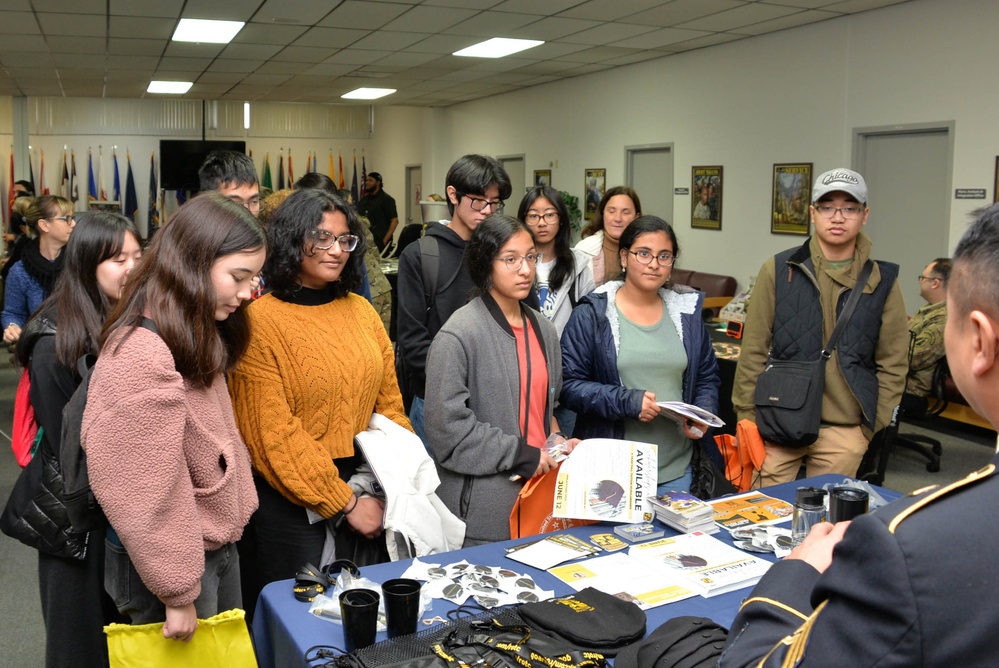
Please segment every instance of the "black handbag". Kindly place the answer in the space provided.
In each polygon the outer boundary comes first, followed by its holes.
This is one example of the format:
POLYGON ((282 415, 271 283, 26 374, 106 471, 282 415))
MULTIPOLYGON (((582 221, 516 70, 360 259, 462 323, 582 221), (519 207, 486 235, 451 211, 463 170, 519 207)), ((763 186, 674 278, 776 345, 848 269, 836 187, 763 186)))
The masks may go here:
POLYGON ((787 447, 806 447, 817 440, 821 423, 821 419, 825 366, 854 310, 873 267, 873 261, 867 260, 828 341, 817 360, 781 360, 769 357, 763 370, 757 379, 754 395, 754 403, 756 407, 756 424, 763 439, 787 447))
POLYGON ((732 482, 727 479, 723 471, 718 467, 707 453, 703 444, 694 440, 691 462, 692 478, 690 493, 702 500, 714 499, 723 496, 736 493, 738 490, 732 482))

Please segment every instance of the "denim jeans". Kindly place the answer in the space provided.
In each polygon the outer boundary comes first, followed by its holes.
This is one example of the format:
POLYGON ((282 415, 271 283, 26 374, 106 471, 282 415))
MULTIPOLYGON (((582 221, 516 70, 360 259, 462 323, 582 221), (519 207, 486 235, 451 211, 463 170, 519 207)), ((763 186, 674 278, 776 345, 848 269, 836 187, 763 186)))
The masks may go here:
POLYGON ((424 412, 425 404, 424 397, 414 396, 409 415, 410 422, 415 432, 420 438, 429 455, 434 459, 434 454, 427 438, 425 430, 424 412))
MULTIPOLYGON (((128 616, 133 624, 140 624, 164 622, 166 618, 165 604, 148 589, 142 581, 125 549, 114 540, 105 540, 105 589, 114 601, 120 612, 128 616)), ((205 553, 205 570, 201 578, 201 592, 194 602, 198 618, 205 619, 223 611, 242 607, 238 554, 234 544, 228 544, 216 550, 205 553)))
POLYGON ((667 491, 680 491, 689 492, 692 482, 692 469, 689 464, 683 475, 672 480, 661 483, 657 485, 657 495, 660 495, 667 491))

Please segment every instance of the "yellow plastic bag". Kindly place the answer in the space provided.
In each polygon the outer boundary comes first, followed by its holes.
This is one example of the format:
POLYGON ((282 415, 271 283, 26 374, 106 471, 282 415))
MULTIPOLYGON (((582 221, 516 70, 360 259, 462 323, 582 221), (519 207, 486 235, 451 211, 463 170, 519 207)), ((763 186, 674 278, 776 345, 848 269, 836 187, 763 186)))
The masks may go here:
POLYGON ((112 624, 104 627, 107 637, 111 668, 163 668, 167 667, 230 668, 257 668, 257 663, 242 609, 233 609, 204 620, 200 620, 196 632, 190 642, 185 642, 163 638, 162 623, 140 625, 112 624))

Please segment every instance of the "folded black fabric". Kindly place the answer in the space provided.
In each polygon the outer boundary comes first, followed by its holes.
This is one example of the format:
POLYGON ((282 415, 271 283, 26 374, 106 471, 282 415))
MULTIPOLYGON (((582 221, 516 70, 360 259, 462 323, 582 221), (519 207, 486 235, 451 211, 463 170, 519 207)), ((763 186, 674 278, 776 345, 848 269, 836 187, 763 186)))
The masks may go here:
POLYGON ((614 656, 622 648, 643 638, 646 630, 646 615, 636 604, 587 587, 578 593, 546 601, 522 605, 518 611, 526 622, 548 634, 561 639, 584 651, 596 652, 608 656, 614 656))
POLYGON ((727 636, 727 629, 706 618, 685 616, 671 619, 656 629, 645 639, 623 649, 615 658, 615 668, 704 668, 716 666, 725 644, 727 636))

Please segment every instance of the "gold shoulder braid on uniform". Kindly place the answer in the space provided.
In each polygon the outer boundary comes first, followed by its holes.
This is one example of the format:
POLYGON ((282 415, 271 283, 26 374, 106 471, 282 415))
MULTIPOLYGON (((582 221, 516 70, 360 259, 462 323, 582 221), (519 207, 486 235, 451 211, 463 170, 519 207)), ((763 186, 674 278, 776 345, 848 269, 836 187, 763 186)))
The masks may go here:
POLYGON ((973 483, 990 476, 995 472, 996 468, 994 464, 989 464, 981 469, 968 475, 965 479, 960 480, 950 484, 928 495, 905 510, 898 515, 889 523, 888 528, 890 533, 894 534, 900 523, 918 510, 925 507, 937 499, 947 494, 952 491, 973 483))
POLYGON ((791 643, 782 663, 782 668, 792 668, 797 665, 803 657, 809 636, 815 620, 824 608, 828 601, 826 600, 819 604, 802 626, 798 628, 790 638, 791 643))
POLYGON ((765 597, 752 597, 745 600, 740 607, 740 611, 748 605, 752 603, 762 603, 774 606, 799 617, 803 620, 807 620, 807 615, 781 602, 765 597))

